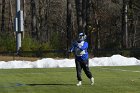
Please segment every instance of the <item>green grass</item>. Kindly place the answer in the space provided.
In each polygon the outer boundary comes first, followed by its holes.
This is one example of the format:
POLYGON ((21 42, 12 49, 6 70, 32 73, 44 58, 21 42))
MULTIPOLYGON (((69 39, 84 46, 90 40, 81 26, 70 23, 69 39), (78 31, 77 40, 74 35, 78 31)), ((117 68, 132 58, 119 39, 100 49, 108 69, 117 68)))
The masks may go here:
POLYGON ((125 67, 92 67, 90 68, 95 78, 95 85, 93 86, 91 86, 88 79, 85 75, 86 74, 82 73, 83 81, 83 85, 79 87, 76 86, 77 81, 76 78, 75 68, 56 68, 36 69, 0 69, 0 93, 140 93, 140 72, 131 72, 134 71, 140 71, 140 67, 138 66, 127 66, 125 67), (126 71, 121 71, 118 69, 122 69, 126 71))

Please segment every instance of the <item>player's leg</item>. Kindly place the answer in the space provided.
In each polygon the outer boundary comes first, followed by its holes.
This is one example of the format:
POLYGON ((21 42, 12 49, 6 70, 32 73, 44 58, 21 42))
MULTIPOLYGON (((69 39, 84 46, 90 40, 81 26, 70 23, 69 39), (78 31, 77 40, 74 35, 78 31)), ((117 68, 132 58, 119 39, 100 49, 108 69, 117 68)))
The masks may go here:
POLYGON ((89 68, 89 64, 88 60, 86 60, 82 62, 82 67, 86 75, 90 80, 92 86, 94 83, 94 79, 91 72, 89 68))
POLYGON ((81 71, 82 69, 79 61, 75 60, 76 66, 77 78, 78 81, 77 86, 83 85, 82 84, 81 71))

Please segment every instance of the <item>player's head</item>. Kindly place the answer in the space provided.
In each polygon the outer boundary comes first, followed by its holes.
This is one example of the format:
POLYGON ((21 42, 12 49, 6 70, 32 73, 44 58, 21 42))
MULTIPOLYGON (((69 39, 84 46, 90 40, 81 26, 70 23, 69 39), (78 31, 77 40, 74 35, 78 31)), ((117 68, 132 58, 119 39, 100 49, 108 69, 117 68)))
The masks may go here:
POLYGON ((78 41, 84 41, 86 39, 86 35, 83 33, 79 33, 78 37, 78 41))

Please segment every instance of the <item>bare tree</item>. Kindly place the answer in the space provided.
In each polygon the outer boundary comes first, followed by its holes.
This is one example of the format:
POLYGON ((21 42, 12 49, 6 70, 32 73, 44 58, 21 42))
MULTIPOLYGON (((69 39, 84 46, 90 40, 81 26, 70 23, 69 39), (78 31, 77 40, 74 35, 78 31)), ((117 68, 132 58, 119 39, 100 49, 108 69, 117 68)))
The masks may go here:
POLYGON ((50 0, 46 0, 45 5, 45 10, 44 8, 45 12, 44 10, 45 14, 45 24, 44 22, 45 28, 45 33, 46 37, 45 35, 45 41, 48 42, 49 42, 49 37, 50 39, 49 32, 49 28, 48 27, 49 23, 48 19, 49 21, 50 8, 50 0))
POLYGON ((5 9, 6 1, 4 0, 2 0, 2 19, 1 17, 2 21, 1 26, 1 31, 4 32, 5 32, 5 9))
POLYGON ((72 9, 71 0, 67 0, 67 45, 68 43, 67 48, 71 42, 71 34, 73 30, 72 27, 73 29, 72 24, 72 9))
POLYGON ((123 39, 122 38, 123 41, 122 43, 123 47, 128 48, 128 15, 127 17, 128 10, 128 6, 127 2, 128 4, 127 0, 123 0, 123 5, 122 18, 122 31, 123 35, 122 33, 123 37, 122 35, 123 39))
POLYGON ((35 0, 31 0, 31 34, 33 38, 36 38, 37 36, 37 31, 36 27, 37 23, 36 16, 36 5, 35 0))
POLYGON ((22 2, 23 7, 24 19, 25 21, 26 15, 26 0, 23 0, 23 4, 22 2))
MULTIPOLYGON (((23 0, 22 4, 23 8, 23 15, 24 23, 24 27, 26 25, 26 21, 25 23, 26 19, 26 0, 23 0)), ((25 30, 22 34, 22 35, 24 39, 25 32, 25 30)))
POLYGON ((92 6, 94 15, 95 25, 96 32, 94 33, 96 33, 95 36, 95 49, 97 49, 101 48, 100 41, 100 19, 99 21, 100 16, 98 15, 99 11, 98 7, 99 7, 98 1, 96 1, 95 5, 92 1, 92 6))
POLYGON ((140 23, 139 19, 140 11, 140 1, 138 0, 134 0, 133 2, 134 16, 134 34, 133 41, 134 39, 133 46, 136 47, 140 47, 140 23))
POLYGON ((9 30, 12 31, 13 31, 13 10, 11 9, 13 9, 11 0, 9 0, 9 7, 10 5, 9 12, 9 30))
POLYGON ((89 0, 82 0, 82 24, 83 32, 86 32, 87 33, 86 29, 87 23, 87 8, 88 6, 87 5, 89 0))
POLYGON ((83 32, 83 28, 82 15, 82 0, 75 0, 76 8, 77 18, 78 32, 79 34, 79 32, 83 32))

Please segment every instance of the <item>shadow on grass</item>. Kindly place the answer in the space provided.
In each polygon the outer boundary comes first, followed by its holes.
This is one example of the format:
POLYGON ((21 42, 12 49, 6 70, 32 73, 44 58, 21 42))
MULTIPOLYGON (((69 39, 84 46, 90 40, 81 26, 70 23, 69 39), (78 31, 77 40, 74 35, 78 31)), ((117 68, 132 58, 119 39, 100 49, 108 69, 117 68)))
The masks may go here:
POLYGON ((27 84, 25 85, 32 86, 75 86, 75 84, 27 84))

